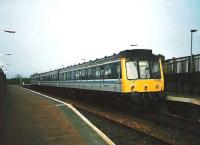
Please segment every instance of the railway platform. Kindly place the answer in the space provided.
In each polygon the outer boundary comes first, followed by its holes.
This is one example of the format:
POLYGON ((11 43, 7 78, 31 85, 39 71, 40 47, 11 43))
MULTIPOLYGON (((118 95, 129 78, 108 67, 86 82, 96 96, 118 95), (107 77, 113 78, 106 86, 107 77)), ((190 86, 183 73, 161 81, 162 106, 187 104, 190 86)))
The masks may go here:
POLYGON ((188 96, 178 95, 170 95, 168 96, 167 96, 166 100, 169 101, 180 102, 192 104, 200 106, 200 98, 198 97, 199 98, 195 97, 188 96))
POLYGON ((38 93, 33 91, 16 86, 7 86, 7 94, 4 100, 5 110, 4 115, 5 123, 4 127, 5 132, 4 137, 5 135, 4 144, 7 145, 69 145, 86 145, 88 144, 97 145, 114 144, 109 138, 91 123, 74 108, 71 105, 38 93))

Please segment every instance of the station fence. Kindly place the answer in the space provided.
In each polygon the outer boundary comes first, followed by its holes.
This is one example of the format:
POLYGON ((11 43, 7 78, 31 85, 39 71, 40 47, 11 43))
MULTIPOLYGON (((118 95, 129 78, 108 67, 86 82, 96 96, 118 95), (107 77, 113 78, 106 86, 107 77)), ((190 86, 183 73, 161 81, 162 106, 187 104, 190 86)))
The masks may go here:
POLYGON ((170 92, 178 94, 183 94, 195 96, 200 96, 200 54, 196 55, 183 57, 169 59, 164 61, 163 66, 165 77, 165 88, 167 92, 170 92))

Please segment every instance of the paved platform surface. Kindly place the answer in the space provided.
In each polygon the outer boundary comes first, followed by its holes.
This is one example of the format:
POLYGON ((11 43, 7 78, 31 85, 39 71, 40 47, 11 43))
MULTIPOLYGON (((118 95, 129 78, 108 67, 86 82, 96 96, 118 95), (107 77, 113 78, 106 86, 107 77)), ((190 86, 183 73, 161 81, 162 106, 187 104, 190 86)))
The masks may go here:
POLYGON ((181 102, 188 103, 200 106, 200 98, 196 98, 198 97, 194 98, 194 97, 179 95, 181 96, 175 95, 171 95, 167 96, 166 100, 168 101, 172 101, 181 102))
POLYGON ((8 86, 6 100, 6 126, 5 124, 6 132, 5 145, 88 145, 101 145, 108 144, 102 138, 70 109, 64 105, 58 102, 45 98, 38 94, 29 91, 24 89, 17 86, 8 86))

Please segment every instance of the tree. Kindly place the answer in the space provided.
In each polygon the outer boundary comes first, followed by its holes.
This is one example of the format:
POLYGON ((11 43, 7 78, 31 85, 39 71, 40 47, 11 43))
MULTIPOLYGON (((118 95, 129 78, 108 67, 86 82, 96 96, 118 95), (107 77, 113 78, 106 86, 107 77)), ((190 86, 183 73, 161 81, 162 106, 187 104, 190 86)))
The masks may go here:
POLYGON ((16 74, 18 75, 15 75, 15 77, 10 79, 7 79, 7 83, 10 85, 17 85, 30 84, 30 78, 23 78, 20 74, 16 74))

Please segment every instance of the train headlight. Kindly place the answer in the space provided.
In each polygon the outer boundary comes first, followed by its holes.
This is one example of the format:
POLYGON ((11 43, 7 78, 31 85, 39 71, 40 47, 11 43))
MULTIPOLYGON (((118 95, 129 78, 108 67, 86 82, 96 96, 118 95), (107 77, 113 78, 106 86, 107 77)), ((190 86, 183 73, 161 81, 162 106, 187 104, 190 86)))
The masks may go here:
POLYGON ((132 85, 131 87, 131 91, 134 91, 135 87, 135 85, 132 85))
POLYGON ((144 90, 147 90, 148 88, 148 86, 146 84, 144 87, 144 90))

